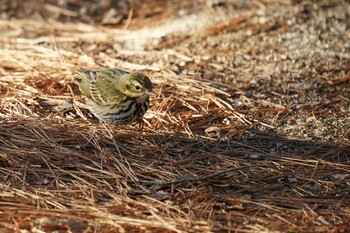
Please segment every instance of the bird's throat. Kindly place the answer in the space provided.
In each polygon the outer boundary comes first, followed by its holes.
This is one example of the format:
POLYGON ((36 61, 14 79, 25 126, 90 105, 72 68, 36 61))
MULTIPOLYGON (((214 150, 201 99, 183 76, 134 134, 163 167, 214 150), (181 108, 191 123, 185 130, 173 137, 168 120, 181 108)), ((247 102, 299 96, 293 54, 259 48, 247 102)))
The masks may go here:
POLYGON ((136 102, 141 103, 145 102, 149 97, 149 95, 144 95, 136 99, 136 102))

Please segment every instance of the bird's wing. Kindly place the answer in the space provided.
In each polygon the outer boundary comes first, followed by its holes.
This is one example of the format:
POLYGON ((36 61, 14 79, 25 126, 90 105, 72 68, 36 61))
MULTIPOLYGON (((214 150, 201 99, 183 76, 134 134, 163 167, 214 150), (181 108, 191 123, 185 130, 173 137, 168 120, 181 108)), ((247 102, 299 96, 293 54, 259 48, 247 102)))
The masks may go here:
POLYGON ((74 74, 77 78, 76 80, 80 90, 83 95, 91 99, 90 86, 91 82, 94 82, 96 78, 96 72, 91 71, 82 69, 80 69, 76 71, 75 70, 74 74))
POLYGON ((78 80, 79 87, 83 95, 89 98, 98 104, 103 105, 117 104, 118 100, 122 101, 123 94, 116 88, 112 81, 114 79, 118 79, 121 75, 128 74, 128 72, 122 70, 114 69, 108 69, 106 70, 95 71, 85 70, 80 70, 76 71, 76 73, 80 79, 80 81, 78 80))
POLYGON ((96 102, 102 105, 111 105, 118 104, 118 102, 123 101, 124 94, 116 87, 117 84, 116 79, 118 79, 123 75, 128 73, 120 70, 104 70, 97 73, 97 75, 96 80, 90 84, 90 92, 92 96, 92 97, 95 101, 96 102))

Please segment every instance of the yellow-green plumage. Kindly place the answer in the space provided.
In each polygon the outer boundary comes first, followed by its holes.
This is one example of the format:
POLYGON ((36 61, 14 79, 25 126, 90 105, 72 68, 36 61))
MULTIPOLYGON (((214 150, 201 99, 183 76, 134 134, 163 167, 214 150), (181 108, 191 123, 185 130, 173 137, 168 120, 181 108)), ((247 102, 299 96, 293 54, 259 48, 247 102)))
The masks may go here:
POLYGON ((135 73, 131 74, 125 71, 114 69, 99 70, 95 71, 81 69, 76 71, 77 81, 80 91, 86 98, 86 103, 90 111, 99 119, 108 123, 121 124, 127 124, 140 119, 144 115, 148 108, 149 104, 149 95, 156 95, 152 90, 152 84, 150 80, 146 75, 139 73, 135 73))

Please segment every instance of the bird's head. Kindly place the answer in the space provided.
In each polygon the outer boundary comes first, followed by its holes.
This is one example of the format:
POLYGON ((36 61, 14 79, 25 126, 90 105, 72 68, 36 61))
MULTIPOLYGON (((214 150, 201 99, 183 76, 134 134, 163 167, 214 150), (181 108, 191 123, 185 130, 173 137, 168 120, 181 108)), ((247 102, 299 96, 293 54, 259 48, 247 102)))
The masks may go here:
POLYGON ((123 93, 128 96, 136 98, 149 96, 150 95, 156 95, 156 94, 152 89, 152 84, 149 78, 145 75, 141 73, 136 73, 132 74, 126 74, 123 80, 120 88, 123 93))

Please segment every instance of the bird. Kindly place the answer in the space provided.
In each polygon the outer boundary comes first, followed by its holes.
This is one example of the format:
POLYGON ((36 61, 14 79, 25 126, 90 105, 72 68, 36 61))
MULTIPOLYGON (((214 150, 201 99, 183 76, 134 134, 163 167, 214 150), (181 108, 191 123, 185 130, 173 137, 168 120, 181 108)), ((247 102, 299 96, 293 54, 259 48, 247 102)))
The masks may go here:
POLYGON ((117 69, 110 69, 94 70, 80 69, 74 72, 77 78, 76 80, 82 95, 85 96, 86 104, 91 113, 103 122, 120 125, 124 125, 141 120, 143 116, 149 107, 149 97, 157 94, 152 90, 153 86, 151 80, 145 75, 141 73, 129 73, 129 72, 117 69))

